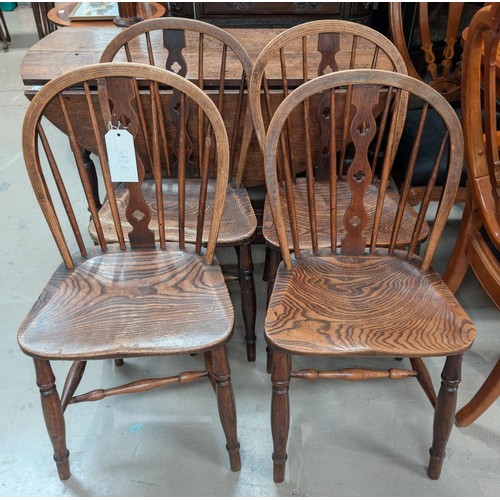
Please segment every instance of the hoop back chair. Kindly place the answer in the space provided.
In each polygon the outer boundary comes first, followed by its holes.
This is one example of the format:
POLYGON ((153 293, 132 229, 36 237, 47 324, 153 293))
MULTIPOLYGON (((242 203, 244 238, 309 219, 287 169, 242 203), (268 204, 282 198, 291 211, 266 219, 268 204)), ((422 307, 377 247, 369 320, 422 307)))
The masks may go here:
MULTIPOLYGON (((225 345, 231 335, 234 321, 232 306, 222 273, 214 257, 217 237, 220 227, 229 173, 229 153, 227 136, 223 122, 215 106, 201 90, 183 78, 163 70, 139 64, 112 63, 88 66, 67 73, 49 82, 36 94, 27 111, 23 128, 23 152, 30 181, 63 260, 20 327, 17 339, 23 352, 33 357, 46 425, 54 450, 54 457, 61 480, 70 478, 70 471, 65 436, 64 412, 69 404, 99 400, 108 396, 146 391, 176 383, 186 383, 209 377, 215 390, 232 470, 239 470, 240 463, 236 430, 236 416, 225 345), (215 147, 217 176, 212 213, 208 213, 203 191, 199 200, 199 223, 194 245, 186 242, 185 155, 179 157, 178 211, 164 216, 160 157, 164 139, 174 141, 172 135, 160 133, 160 87, 167 86, 180 92, 180 116, 184 119, 187 102, 200 107, 206 115, 205 138, 205 156, 215 147), (139 380, 117 387, 75 394, 89 360, 188 354, 196 352, 205 353, 205 369, 166 377, 139 380), (143 134, 153 134, 151 169, 154 177, 155 208, 148 204, 142 195, 146 159, 135 150, 138 181, 124 183, 129 194, 126 215, 131 231, 120 220, 112 170, 113 144, 107 148, 104 136, 110 127, 120 136, 132 135, 134 142, 143 134), (91 183, 79 151, 79 138, 68 112, 66 91, 79 87, 85 96, 86 109, 81 111, 78 119, 85 119, 98 144, 101 170, 118 240, 113 245, 106 241, 99 212, 92 194, 91 183), (63 152, 53 137, 56 128, 46 125, 45 112, 56 104, 62 110, 73 156, 63 152), (57 392, 51 365, 52 360, 72 361, 61 396, 57 392), (88 205, 98 236, 98 246, 85 245, 83 229, 88 222, 88 205), (171 217, 177 217, 178 239, 176 243, 166 243, 166 228, 171 217), (81 181, 80 197, 63 180, 68 175, 75 177, 77 170, 81 181), (204 218, 211 220, 206 249, 202 247, 204 218), (158 226, 150 227, 153 210, 158 212, 158 226), (141 128, 147 123, 152 127, 148 132, 141 128)), ((129 145, 117 148, 120 152, 119 171, 134 159, 129 145)), ((185 151, 185 136, 180 134, 179 149, 185 151)))
MULTIPOLYGON (((412 8, 410 4, 406 5, 400 2, 391 2, 389 6, 389 22, 391 39, 401 54, 407 66, 409 75, 424 82, 437 91, 460 112, 461 78, 461 51, 460 39, 462 31, 469 23, 476 8, 464 2, 454 2, 435 4, 420 2, 415 5, 416 26, 406 27, 404 10, 412 8)), ((426 184, 432 168, 433 149, 438 147, 431 136, 423 140, 428 141, 429 158, 423 156, 412 178, 409 203, 413 206, 419 203, 422 199, 426 184)), ((403 136, 401 154, 403 158, 411 148, 414 138, 415 123, 418 119, 419 109, 410 111, 408 127, 403 136)), ((440 171, 435 189, 432 195, 433 202, 439 200, 442 186, 446 177, 445 171, 440 171)), ((464 202, 466 197, 465 178, 464 169, 456 199, 457 202, 464 202)), ((405 171, 400 167, 395 169, 393 176, 397 185, 401 189, 405 171)))
MULTIPOLYGON (((263 151, 267 125, 280 101, 296 88, 312 78, 331 72, 347 69, 385 69, 406 74, 405 63, 395 46, 385 37, 371 28, 347 21, 330 20, 310 22, 290 29, 280 34, 265 47, 255 62, 251 85, 251 103, 255 130, 263 151), (272 90, 278 84, 282 91, 272 90)), ((303 117, 297 109, 288 117, 286 127, 280 140, 279 172, 290 169, 295 195, 293 202, 299 229, 298 240, 302 248, 310 247, 311 229, 309 223, 310 209, 307 192, 308 188, 304 176, 308 159, 307 152, 310 151, 315 185, 315 204, 319 247, 330 246, 328 208, 330 149, 330 121, 335 121, 338 164, 345 166, 339 179, 339 205, 345 206, 350 196, 344 173, 352 160, 352 145, 347 124, 349 117, 345 112, 352 98, 352 89, 348 86, 343 94, 338 94, 335 109, 330 109, 328 95, 314 96, 309 100, 310 114, 319 117, 304 138, 303 117), (299 143, 302 147, 291 147, 299 143)), ((278 266, 281 259, 278 241, 268 200, 264 210, 263 234, 267 245, 266 262, 266 277, 268 284, 268 301, 272 292, 278 266)), ((373 171, 378 174, 378 165, 384 153, 381 147, 385 129, 391 109, 391 100, 381 100, 377 105, 376 115, 380 124, 378 136, 370 152, 373 171)), ((397 192, 387 196, 380 244, 389 245, 391 220, 394 216, 398 202, 397 192)), ((370 187, 367 192, 370 222, 365 230, 369 231, 376 200, 376 188, 370 187)), ((417 214, 411 207, 406 207, 404 214, 404 226, 411 226, 417 214)), ((281 184, 282 206, 286 209, 288 184, 281 184)), ((290 228, 285 209, 286 229, 290 248, 294 243, 290 228)), ((404 229, 400 235, 401 245, 410 242, 409 234, 404 229)), ((271 354, 268 348, 268 372, 271 364, 271 354)), ((422 232, 422 238, 426 237, 427 225, 422 232)))
MULTIPOLYGON (((493 4, 476 13, 468 30, 463 59, 462 101, 465 154, 468 183, 467 199, 455 248, 443 279, 454 293, 458 290, 469 265, 496 306, 500 308, 500 194, 499 139, 497 123, 497 109, 499 94, 499 85, 497 52, 500 39, 500 5, 493 4)), ((472 400, 457 413, 456 421, 458 426, 466 426, 475 421, 500 395, 500 360, 472 400)))
MULTIPOLYGON (((435 406, 434 434, 428 475, 436 480, 440 475, 446 444, 452 425, 463 352, 471 346, 475 333, 473 324, 436 272, 431 269, 431 262, 452 205, 459 182, 463 152, 463 140, 459 121, 447 102, 435 91, 423 83, 402 74, 379 70, 348 70, 322 76, 302 85, 285 99, 273 116, 266 138, 265 172, 269 199, 283 259, 278 271, 265 322, 265 339, 273 350, 272 377, 273 392, 271 410, 273 441, 274 480, 279 483, 284 479, 289 421, 289 386, 291 377, 308 380, 327 379, 361 380, 368 378, 400 379, 418 376, 421 358, 429 356, 447 356, 441 386, 435 406), (330 176, 328 184, 329 247, 319 247, 318 224, 315 215, 315 186, 313 179, 312 159, 307 162, 306 182, 308 187, 310 238, 309 245, 303 247, 299 238, 299 224, 293 213, 292 197, 296 195, 289 170, 282 170, 283 182, 289 185, 286 208, 294 243, 291 252, 286 228, 278 165, 279 145, 289 117, 298 108, 303 114, 304 135, 317 117, 308 111, 309 101, 316 95, 328 95, 330 109, 334 109, 336 98, 348 87, 352 89, 349 113, 349 133, 354 149, 354 157, 346 175, 350 198, 348 204, 341 204, 338 178, 340 170, 335 154, 330 156, 330 176), (414 95, 424 100, 419 130, 425 127, 429 109, 433 108, 443 121, 445 132, 442 137, 440 152, 424 200, 414 221, 411 240, 404 250, 396 248, 406 203, 407 190, 400 198, 392 225, 389 247, 379 245, 388 182, 401 127, 406 119, 407 98, 414 95), (372 370, 359 368, 335 370, 306 369, 292 372, 292 355, 343 357, 407 357, 413 360, 411 369, 372 370), (380 173, 372 224, 367 234, 370 207, 368 191, 373 176, 368 153, 377 136, 376 106, 384 92, 394 103, 387 127, 385 154, 380 173), (423 255, 419 257, 416 252, 438 166, 446 156, 448 178, 423 255)), ((330 151, 339 147, 333 119, 330 125, 330 151)), ((418 139, 408 163, 413 164, 421 145, 418 139)), ((429 396, 429 389, 419 380, 429 396)))
MULTIPOLYGON (((200 21, 175 18, 163 18, 144 21, 123 30, 110 42, 102 54, 100 62, 107 62, 124 60, 160 66, 192 81, 214 101, 224 121, 230 137, 230 165, 233 182, 229 184, 218 242, 218 246, 234 246, 238 256, 241 291, 241 304, 246 334, 247 357, 250 362, 255 360, 255 339, 256 302, 251 245, 257 226, 257 221, 248 194, 242 183, 245 176, 246 157, 252 133, 252 122, 245 91, 250 78, 252 63, 246 51, 236 39, 222 29, 200 21)), ((178 130, 177 143, 181 128, 186 140, 186 173, 190 176, 187 182, 186 199, 188 213, 195 210, 198 202, 202 165, 209 158, 204 158, 203 143, 204 134, 201 108, 186 108, 184 122, 180 121, 179 110, 179 93, 174 90, 169 106, 162 107, 160 118, 164 125, 178 130)), ((177 187, 177 146, 163 152, 165 192, 175 191, 177 187)), ((116 241, 109 204, 105 203, 100 213, 110 222, 104 228, 107 241, 116 241)), ((193 241, 196 228, 196 219, 188 219, 186 241, 193 241)), ((212 177, 207 184, 207 204, 212 204, 215 182, 212 177)), ((151 179, 144 182, 144 195, 148 201, 153 195, 151 179)), ((167 226, 167 240, 177 239, 177 228, 167 226)), ((126 204, 126 192, 120 191, 118 195, 120 205, 126 204)), ((95 231, 91 226, 91 232, 95 239, 95 231)), ((123 208, 120 217, 125 220, 123 208)), ((156 215, 151 223, 156 225, 156 215)), ((203 242, 207 239, 206 231, 203 242)))

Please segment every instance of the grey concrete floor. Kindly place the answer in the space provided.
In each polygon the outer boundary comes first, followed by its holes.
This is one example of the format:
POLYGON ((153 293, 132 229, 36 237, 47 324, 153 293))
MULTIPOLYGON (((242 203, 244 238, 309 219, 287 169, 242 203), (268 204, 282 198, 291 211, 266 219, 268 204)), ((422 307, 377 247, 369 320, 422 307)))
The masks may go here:
MULTIPOLYGON (((0 378, 0 494, 7 496, 335 496, 496 496, 500 494, 500 401, 493 405, 476 423, 465 429, 453 428, 441 480, 433 481, 425 476, 431 438, 433 411, 415 380, 357 382, 291 382, 291 423, 286 480, 278 486, 272 480, 270 416, 271 381, 265 371, 265 347, 262 335, 265 289, 262 279, 264 248, 257 245, 254 250, 255 270, 258 298, 258 358, 252 365, 246 361, 237 282, 228 283, 236 311, 236 326, 229 350, 237 408, 242 461, 242 472, 230 473, 213 393, 207 381, 142 394, 125 396, 70 407, 66 414, 68 445, 71 453, 72 479, 62 482, 58 479, 41 412, 32 361, 17 348, 16 333, 21 322, 57 265, 61 261, 32 193, 25 171, 21 151, 21 127, 27 103, 19 73, 20 62, 27 49, 38 40, 30 8, 20 8, 5 15, 13 38, 8 52, 0 53, 0 207, 3 214, 0 254, 2 316, 0 378)), ((477 325, 478 339, 464 358, 463 379, 459 392, 459 407, 470 399, 498 359, 500 348, 500 314, 484 293, 470 272, 457 296, 477 325)), ((134 359, 117 369, 111 362, 92 362, 81 385, 83 390, 122 384, 134 377, 158 376, 200 366, 202 359, 189 357, 167 359, 134 359)), ((455 207, 434 267, 443 272, 458 229, 461 206, 455 207)), ((218 254, 226 272, 235 272, 236 259, 232 250, 218 254)), ((436 358, 427 362, 434 381, 437 385, 444 359, 436 358)), ((63 376, 68 365, 54 363, 56 375, 63 376)), ((336 367, 353 366, 348 361, 340 361, 336 367)), ((380 360, 365 366, 385 367, 380 360)), ((298 360, 297 365, 306 366, 309 360, 298 360)))

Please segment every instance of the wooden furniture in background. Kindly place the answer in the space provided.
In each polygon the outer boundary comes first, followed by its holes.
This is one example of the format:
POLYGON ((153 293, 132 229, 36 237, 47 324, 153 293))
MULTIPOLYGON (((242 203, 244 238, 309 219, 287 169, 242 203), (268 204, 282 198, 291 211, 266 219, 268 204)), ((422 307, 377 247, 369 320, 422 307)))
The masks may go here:
MULTIPOLYGON (((468 183, 467 199, 455 248, 444 276, 445 281, 454 294, 458 290, 467 270, 470 266, 483 288, 495 304, 500 308, 500 160, 499 150, 500 144, 497 126, 498 80, 497 52, 500 39, 500 4, 493 4, 476 13, 468 30, 463 59, 462 100, 465 155, 468 183)), ((458 426, 467 426, 476 420, 500 395, 500 360, 472 400, 457 413, 456 422, 458 426)))
MULTIPOLYGON (((106 21, 100 20, 90 21, 71 21, 68 16, 69 16, 77 4, 77 2, 71 2, 67 3, 60 3, 48 12, 47 16, 49 20, 57 26, 66 27, 100 27, 112 24, 114 21, 106 21)), ((165 13, 166 9, 161 3, 149 2, 136 2, 137 6, 137 14, 142 19, 161 18, 165 13)))
MULTIPOLYGON (((345 21, 332 20, 328 21, 315 21, 292 28, 280 34, 266 46, 255 62, 252 78, 253 92, 251 97, 256 133, 263 151, 267 126, 280 102, 293 90, 310 79, 330 72, 358 68, 385 69, 406 74, 406 67, 401 56, 390 40, 369 27, 345 21), (278 81, 281 93, 270 94, 269 88, 275 86, 278 81)), ((330 246, 329 192, 330 136, 330 121, 334 118, 338 149, 335 153, 339 165, 338 202, 340 207, 338 213, 343 213, 351 199, 345 175, 352 158, 351 141, 347 125, 352 95, 350 88, 346 93, 337 97, 335 108, 331 109, 327 93, 309 101, 311 115, 321 117, 311 130, 311 138, 304 137, 303 117, 298 109, 289 119, 280 146, 280 170, 291 172, 294 195, 294 211, 299 228, 298 241, 293 241, 289 220, 285 217, 288 242, 290 248, 299 242, 302 248, 310 248, 312 228, 309 223, 310 209, 308 192, 311 188, 302 173, 309 167, 314 171, 315 206, 317 222, 318 247, 330 246), (313 165, 307 166, 310 157, 313 165)), ((266 244, 266 277, 268 284, 268 301, 271 295, 281 255, 268 199, 266 199, 263 220, 263 234, 266 244)), ((390 109, 390 101, 381 96, 376 112, 381 124, 379 132, 379 142, 375 141, 371 159, 372 170, 376 174, 384 151, 380 149, 390 109)), ((387 197, 379 244, 388 247, 398 203, 397 192, 387 197)), ((398 237, 399 245, 405 245, 412 239, 406 229, 414 225, 416 213, 410 206, 405 211, 403 229, 398 237)), ((367 235, 371 230, 376 203, 376 187, 370 187, 367 194, 367 203, 370 222, 365 229, 367 235)), ((280 189, 281 205, 287 207, 287 193, 292 187, 282 183, 280 189)), ((339 238, 343 231, 342 220, 339 219, 339 238)), ((428 229, 426 225, 420 237, 426 238, 428 229)), ((286 175, 282 172, 279 179, 286 179, 286 175)), ((268 372, 272 364, 268 358, 268 372)))
MULTIPOLYGON (((463 161, 463 141, 459 120, 445 99, 427 85, 400 73, 377 70, 350 70, 321 76, 300 86, 286 98, 275 112, 266 137, 265 164, 267 189, 283 260, 279 268, 265 321, 265 337, 273 351, 271 416, 274 447, 274 481, 280 482, 284 480, 289 421, 289 378, 309 380, 327 379, 362 380, 368 378, 387 378, 395 380, 419 376, 421 357, 446 356, 441 387, 435 404, 434 431, 428 474, 431 479, 439 478, 445 454, 445 448, 453 422, 463 353, 471 346, 475 335, 473 324, 438 274, 429 267, 456 195, 463 161), (424 101, 420 127, 425 128, 427 111, 432 107, 443 120, 445 129, 441 142, 440 155, 447 151, 448 177, 422 259, 416 252, 428 207, 439 158, 413 226, 411 242, 403 251, 396 248, 406 204, 406 192, 399 200, 388 249, 379 245, 384 204, 396 146, 406 117, 408 93, 424 101), (281 141, 289 118, 295 110, 302 114, 305 142, 309 141, 309 127, 323 116, 311 113, 310 104, 314 96, 324 96, 330 109, 334 109, 337 98, 350 88, 353 113, 346 113, 354 151, 353 160, 346 174, 351 203, 347 206, 340 202, 339 166, 336 155, 329 155, 328 210, 330 225, 328 249, 319 246, 318 221, 315 212, 315 190, 312 151, 308 146, 306 178, 309 207, 310 240, 306 246, 298 239, 300 231, 293 204, 296 194, 290 168, 279 169, 280 147, 288 152, 295 144, 286 145, 281 141), (306 369, 292 372, 292 355, 352 358, 409 357, 412 361, 412 369, 369 370, 358 368, 335 370, 306 369), (384 91, 392 100, 379 184, 373 185, 369 150, 377 138, 376 104, 384 91), (293 241, 292 255, 287 233, 280 186, 282 177, 286 189, 288 218, 293 241), (371 227, 367 234, 370 208, 367 203, 370 184, 377 189, 376 206, 371 227)), ((329 152, 338 148, 335 119, 328 123, 330 141, 325 146, 329 152)), ((433 404, 433 388, 419 380, 433 404)), ((409 164, 422 144, 417 138, 409 164)))
POLYGON ((234 318, 232 306, 222 273, 214 257, 229 177, 229 149, 224 124, 215 106, 202 91, 182 77, 161 69, 143 65, 114 63, 96 65, 72 71, 50 82, 39 91, 28 108, 23 127, 23 151, 27 169, 34 191, 64 262, 56 271, 20 327, 17 339, 23 352, 33 357, 46 425, 54 450, 54 458, 61 479, 68 479, 70 474, 63 413, 68 404, 99 400, 112 395, 133 393, 208 378, 215 390, 232 470, 240 470, 239 446, 236 433, 236 414, 225 345, 232 333, 234 318), (160 157, 165 148, 174 146, 175 139, 160 120, 159 86, 171 86, 179 92, 180 120, 184 119, 188 103, 206 113, 206 125, 203 131, 206 141, 205 158, 211 158, 210 137, 214 136, 217 179, 211 213, 207 213, 202 194, 198 215, 202 229, 204 219, 212 219, 205 251, 201 230, 197 231, 194 244, 188 243, 185 234, 186 208, 184 204, 186 157, 184 153, 186 137, 179 128, 179 197, 177 243, 166 242, 166 226, 171 218, 164 216, 160 157), (206 369, 165 377, 139 380, 117 387, 75 394, 89 360, 204 353, 206 369), (92 195, 90 181, 78 151, 79 141, 69 114, 65 93, 79 86, 86 97, 85 119, 98 144, 101 168, 119 243, 108 245, 103 233, 100 215, 92 195), (117 203, 104 137, 110 125, 119 129, 125 123, 134 140, 143 136, 151 146, 151 158, 135 153, 139 182, 128 182, 127 220, 132 229, 127 236, 118 212, 117 203), (46 127, 45 111, 59 101, 70 134, 68 150, 62 151, 52 143, 53 127, 46 127), (144 164, 152 159, 158 216, 157 229, 151 228, 152 207, 145 202, 141 190, 145 174, 144 164), (54 376, 50 363, 53 359, 72 362, 61 396, 56 389, 54 376), (76 208, 88 205, 98 233, 99 246, 87 249, 83 236, 88 217, 86 209, 80 214, 76 208), (83 190, 76 195, 65 186, 64 177, 77 175, 78 170, 83 190), (138 95, 138 83, 149 88, 149 100, 138 95), (91 85, 98 83, 99 99, 92 98, 91 85), (74 170, 66 168, 72 159, 75 165, 74 170), (153 119, 145 121, 145 108, 153 119), (71 255, 73 245, 80 251, 71 255))
MULTIPOLYGON (((252 121, 246 93, 252 67, 248 54, 237 40, 220 28, 195 20, 176 18, 164 18, 147 21, 122 31, 110 43, 103 53, 100 62, 110 62, 125 54, 127 61, 160 66, 185 77, 189 71, 192 80, 203 90, 207 90, 231 132, 230 147, 231 157, 230 168, 235 181, 229 183, 218 246, 233 246, 237 249, 242 312, 246 331, 247 359, 254 362, 256 354, 255 340, 256 300, 251 249, 251 242, 256 231, 257 223, 247 191, 242 185, 247 152, 252 132, 252 121), (225 81, 229 66, 231 75, 239 75, 239 80, 225 81), (211 55, 208 61, 205 53, 206 47, 211 47, 211 55), (233 101, 228 103, 227 98, 229 93, 233 94, 233 101), (185 58, 184 53, 197 56, 185 58), (165 50, 160 54, 161 46, 165 50)), ((174 94, 167 108, 161 118, 172 127, 182 127, 187 146, 186 169, 189 178, 186 194, 186 205, 192 209, 187 213, 196 213, 199 199, 199 189, 204 161, 208 162, 209 158, 205 156, 203 140, 204 136, 201 109, 186 109, 186 123, 179 123, 178 95, 174 94)), ((178 202, 170 195, 177 190, 177 165, 179 151, 173 146, 164 160, 165 186, 165 210, 178 202)), ((104 233, 107 241, 116 241, 109 202, 105 202, 100 216, 109 222, 104 224, 104 233)), ((148 197, 154 197, 153 180, 146 180, 143 185, 144 196, 150 204, 153 200, 148 197)), ((192 241, 196 233, 196 219, 192 217, 187 224, 186 241, 192 241)), ((125 221, 125 210, 127 203, 127 192, 120 189, 119 201, 121 219, 125 221)), ((213 202, 215 181, 212 173, 207 192, 209 208, 213 202)), ((172 224, 167 229, 167 239, 174 242, 177 237, 177 228, 172 224)), ((204 244, 208 235, 208 225, 204 233, 204 244)), ((151 226, 157 225, 157 219, 154 215, 151 226)), ((92 227, 92 237, 96 238, 95 228, 92 227)))
POLYGON ((191 17, 223 27, 245 27, 262 28, 263 26, 288 28, 295 25, 315 20, 326 19, 332 19, 347 20, 369 25, 372 17, 373 4, 368 2, 192 2, 168 2, 168 16, 191 17))
POLYGON ((0 10, 0 42, 1 40, 3 46, 3 50, 8 50, 8 44, 11 40, 11 39, 5 19, 4 15, 2 10, 0 10))
POLYGON ((39 39, 41 39, 57 29, 57 26, 49 20, 47 15, 50 10, 55 7, 55 2, 31 2, 31 5, 38 33, 39 39))
MULTIPOLYGON (((389 17, 391 38, 403 57, 410 76, 425 82, 440 93, 457 108, 460 103, 461 75, 461 52, 460 39, 463 28, 468 25, 473 13, 478 9, 463 2, 444 2, 433 4, 422 2, 415 4, 417 25, 405 26, 403 10, 411 8, 412 3, 406 5, 400 2, 389 3, 389 17)), ((412 207, 422 201, 429 174, 432 170, 433 148, 438 147, 429 136, 429 147, 422 154, 412 180, 409 201, 412 207)), ((400 156, 403 161, 411 149, 415 135, 414 123, 409 122, 408 130, 405 130, 402 140, 400 156)), ((439 200, 446 173, 441 168, 432 197, 433 201, 439 200)), ((465 175, 464 169, 456 201, 462 203, 466 199, 465 175)), ((405 172, 401 166, 394 170, 393 176, 398 187, 401 190, 405 172)), ((410 118, 413 113, 417 121, 420 110, 410 111, 410 118)), ((419 103, 413 103, 417 108, 419 103)))

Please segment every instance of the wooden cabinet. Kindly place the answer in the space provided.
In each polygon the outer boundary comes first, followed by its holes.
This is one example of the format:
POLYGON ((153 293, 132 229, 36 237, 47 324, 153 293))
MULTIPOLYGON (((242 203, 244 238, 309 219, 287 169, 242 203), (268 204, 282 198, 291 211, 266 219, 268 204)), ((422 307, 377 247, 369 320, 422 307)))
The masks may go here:
POLYGON ((314 20, 327 18, 348 20, 368 25, 371 23, 373 3, 367 2, 355 2, 349 3, 335 2, 205 2, 190 3, 186 2, 168 2, 170 16, 193 17, 222 27, 288 27, 314 20))

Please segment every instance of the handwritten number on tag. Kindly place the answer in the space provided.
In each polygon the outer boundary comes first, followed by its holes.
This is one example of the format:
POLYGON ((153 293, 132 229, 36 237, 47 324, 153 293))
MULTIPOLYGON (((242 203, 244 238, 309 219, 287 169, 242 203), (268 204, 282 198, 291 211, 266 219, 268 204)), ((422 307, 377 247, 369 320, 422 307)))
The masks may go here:
POLYGON ((133 136, 126 129, 111 129, 106 133, 105 138, 109 166, 112 182, 138 182, 138 175, 135 151, 133 136))

